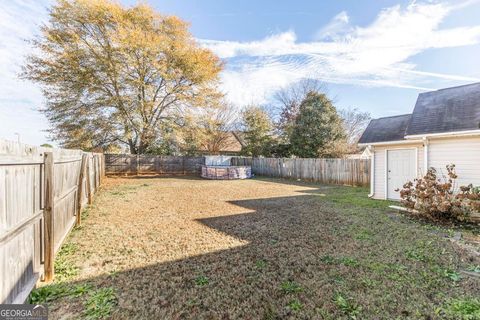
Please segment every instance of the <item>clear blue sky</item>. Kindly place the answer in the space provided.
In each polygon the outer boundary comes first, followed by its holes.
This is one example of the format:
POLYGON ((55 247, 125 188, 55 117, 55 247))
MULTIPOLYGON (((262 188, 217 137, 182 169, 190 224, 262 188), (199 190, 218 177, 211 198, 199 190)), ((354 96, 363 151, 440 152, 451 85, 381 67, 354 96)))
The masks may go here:
MULTIPOLYGON (((149 0, 145 1, 164 14, 175 14, 191 23, 191 31, 201 44, 210 48, 226 62, 226 68, 222 75, 222 88, 232 102, 239 106, 251 103, 270 103, 272 94, 282 86, 286 86, 304 77, 313 77, 325 82, 338 107, 354 107, 371 112, 374 117, 410 113, 419 92, 480 81, 480 0, 434 1, 349 0, 339 1, 229 1, 225 0, 169 1, 149 0)), ((38 30, 38 25, 47 18, 47 8, 52 4, 51 0, 13 1, 5 2, 0 9, 0 132, 0 138, 16 139, 15 131, 25 143, 38 144, 49 141, 44 131, 49 125, 38 111, 44 102, 39 90, 33 84, 17 81, 16 76, 29 48, 24 40, 32 37, 38 30)), ((136 1, 122 0, 125 5, 133 5, 136 1)))

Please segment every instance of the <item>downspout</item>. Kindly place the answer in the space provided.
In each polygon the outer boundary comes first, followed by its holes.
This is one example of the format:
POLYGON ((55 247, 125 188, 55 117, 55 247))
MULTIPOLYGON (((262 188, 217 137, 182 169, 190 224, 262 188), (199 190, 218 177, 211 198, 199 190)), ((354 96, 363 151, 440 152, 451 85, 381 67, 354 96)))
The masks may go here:
POLYGON ((371 145, 370 145, 366 148, 368 148, 371 154, 371 159, 370 178, 370 193, 367 197, 371 198, 373 197, 375 192, 374 188, 375 184, 374 185, 375 179, 375 171, 374 173, 375 165, 375 154, 374 147, 371 145))
MULTIPOLYGON (((423 174, 424 176, 427 172, 429 167, 429 146, 429 141, 427 137, 423 137, 424 153, 424 170, 423 174)), ((417 174, 418 176, 418 173, 417 174)))

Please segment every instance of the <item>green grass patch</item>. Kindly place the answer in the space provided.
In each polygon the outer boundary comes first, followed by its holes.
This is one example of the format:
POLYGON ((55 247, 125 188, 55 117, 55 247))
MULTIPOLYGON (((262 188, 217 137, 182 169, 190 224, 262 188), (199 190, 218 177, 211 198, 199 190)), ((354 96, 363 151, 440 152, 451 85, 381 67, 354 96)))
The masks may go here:
POLYGON ((109 192, 110 195, 114 196, 123 197, 129 194, 136 193, 139 189, 150 186, 150 184, 144 183, 143 184, 139 184, 129 185, 131 184, 117 186, 116 188, 110 191, 109 192))
POLYGON ((282 291, 286 294, 291 294, 301 292, 303 291, 303 288, 297 283, 293 281, 286 281, 282 283, 281 286, 282 291))
POLYGON ((78 275, 79 269, 73 262, 73 256, 76 252, 78 248, 76 244, 72 243, 65 243, 61 248, 55 259, 54 265, 55 271, 55 282, 63 282, 68 280, 78 275))
POLYGON ((358 259, 351 257, 346 257, 336 258, 329 255, 326 255, 322 257, 321 256, 320 261, 323 263, 331 265, 336 264, 342 264, 346 266, 355 267, 359 266, 360 264, 358 260, 358 259))
POLYGON ((355 235, 355 239, 360 240, 364 240, 369 241, 373 239, 374 235, 372 231, 367 229, 364 229, 360 231, 355 235))
POLYGON ((333 300, 336 306, 350 319, 358 319, 358 315, 360 314, 361 309, 353 300, 340 293, 338 293, 334 296, 333 300))
POLYGON ((480 299, 476 298, 470 298, 466 299, 453 299, 446 303, 444 307, 440 309, 440 313, 452 319, 471 320, 476 320, 480 319, 480 299))
POLYGON ((405 252, 405 257, 410 260, 417 261, 425 262, 427 259, 427 257, 423 250, 416 248, 412 248, 414 249, 407 249, 405 252))
POLYGON ((335 258, 329 255, 326 255, 322 257, 321 256, 320 261, 326 264, 335 264, 336 261, 335 258))
POLYGON ((255 264, 256 268, 260 269, 264 269, 267 265, 266 261, 264 260, 257 260, 255 264))
POLYGON ((117 298, 115 292, 113 288, 104 288, 96 291, 88 298, 85 304, 85 308, 84 315, 86 319, 104 319, 110 317, 114 307, 117 305, 117 298))
POLYGON ((366 277, 361 280, 361 282, 362 286, 366 288, 371 289, 376 288, 374 287, 378 286, 378 281, 372 279, 367 277, 366 277))
POLYGON ((446 270, 443 271, 443 276, 455 282, 460 281, 461 277, 459 273, 455 271, 446 269, 448 270, 446 270))
POLYGON ((48 303, 57 299, 64 296, 68 295, 68 288, 64 285, 52 284, 46 286, 40 287, 33 290, 30 294, 28 299, 30 304, 43 304, 48 303))
POLYGON ((300 301, 296 299, 292 299, 288 304, 288 308, 293 311, 300 311, 302 308, 303 307, 300 301))
POLYGON ((478 273, 480 273, 480 265, 471 265, 467 267, 467 271, 478 273))
POLYGON ((203 275, 201 275, 196 278, 195 279, 195 284, 200 287, 205 286, 209 284, 209 278, 203 275))
POLYGON ((369 189, 362 187, 335 187, 326 191, 326 197, 319 198, 323 200, 325 199, 334 203, 346 206, 352 206, 364 208, 386 209, 389 206, 396 203, 392 201, 376 200, 368 198, 369 189))
POLYGON ((28 301, 32 304, 43 304, 51 302, 63 297, 72 297, 77 298, 91 293, 93 287, 89 284, 82 284, 74 286, 69 286, 63 283, 58 284, 52 284, 40 287, 35 289, 30 293, 28 301))
POLYGON ((349 257, 344 257, 339 260, 341 264, 342 264, 346 266, 355 267, 359 266, 359 261, 357 259, 349 257))

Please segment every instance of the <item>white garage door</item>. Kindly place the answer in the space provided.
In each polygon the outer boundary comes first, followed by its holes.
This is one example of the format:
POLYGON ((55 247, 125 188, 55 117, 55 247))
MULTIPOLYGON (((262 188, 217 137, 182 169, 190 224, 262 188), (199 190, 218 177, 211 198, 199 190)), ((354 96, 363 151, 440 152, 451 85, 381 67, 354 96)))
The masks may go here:
POLYGON ((416 177, 416 149, 401 149, 397 150, 387 150, 387 198, 396 200, 400 199, 400 193, 394 190, 401 189, 404 183, 408 181, 413 181, 416 177))

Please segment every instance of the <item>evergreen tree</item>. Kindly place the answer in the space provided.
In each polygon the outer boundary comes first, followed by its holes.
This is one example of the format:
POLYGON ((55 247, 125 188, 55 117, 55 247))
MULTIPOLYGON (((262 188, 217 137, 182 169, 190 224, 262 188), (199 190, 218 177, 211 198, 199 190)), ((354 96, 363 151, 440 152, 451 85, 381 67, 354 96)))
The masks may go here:
POLYGON ((297 115, 291 137, 291 142, 293 153, 297 156, 305 158, 322 157, 340 157, 344 151, 345 143, 345 130, 341 119, 332 103, 325 94, 314 92, 310 92, 302 102, 300 106, 298 115, 297 115))

